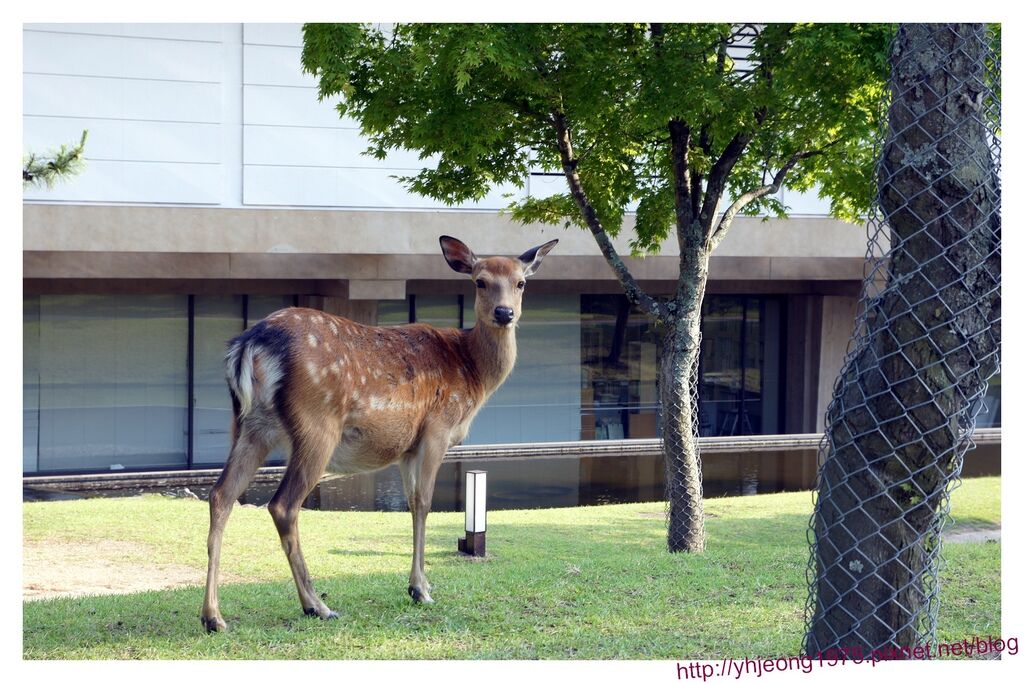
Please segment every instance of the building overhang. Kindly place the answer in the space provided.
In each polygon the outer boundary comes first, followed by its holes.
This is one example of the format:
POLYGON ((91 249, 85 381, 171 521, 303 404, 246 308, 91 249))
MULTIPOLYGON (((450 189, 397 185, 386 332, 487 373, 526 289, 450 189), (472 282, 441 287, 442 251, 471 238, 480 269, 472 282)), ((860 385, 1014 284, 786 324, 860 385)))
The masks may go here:
MULTIPOLYGON (((438 235, 449 234, 461 238, 479 254, 515 254, 553 238, 561 240, 532 282, 615 281, 589 232, 576 228, 519 224, 497 212, 309 210, 55 204, 26 203, 24 207, 24 278, 31 279, 282 280, 371 281, 457 281, 462 277, 451 271, 439 256, 438 235)), ((711 281, 809 281, 858 282, 862 279, 866 238, 864 227, 822 217, 794 217, 787 219, 740 217, 710 261, 711 281)), ((670 237, 657 255, 623 259, 640 282, 675 282, 678 271, 678 244, 670 237)), ((629 254, 633 217, 629 216, 614 242, 621 254, 629 254)))

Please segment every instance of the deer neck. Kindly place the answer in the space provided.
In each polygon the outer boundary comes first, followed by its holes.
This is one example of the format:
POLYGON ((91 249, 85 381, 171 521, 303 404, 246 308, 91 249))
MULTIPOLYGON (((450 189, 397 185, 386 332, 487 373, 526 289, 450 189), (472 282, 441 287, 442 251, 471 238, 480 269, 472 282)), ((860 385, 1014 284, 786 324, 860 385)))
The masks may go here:
POLYGON ((476 367, 485 392, 489 395, 501 385, 511 371, 516 361, 517 350, 514 326, 498 328, 478 323, 466 335, 465 339, 468 352, 476 367))

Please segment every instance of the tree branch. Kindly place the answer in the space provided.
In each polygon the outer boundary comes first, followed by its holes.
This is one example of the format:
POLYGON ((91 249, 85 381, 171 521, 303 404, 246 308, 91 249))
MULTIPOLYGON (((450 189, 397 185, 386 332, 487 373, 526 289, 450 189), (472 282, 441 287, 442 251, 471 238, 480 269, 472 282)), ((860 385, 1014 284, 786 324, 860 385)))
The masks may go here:
POLYGON ((781 188, 787 174, 802 160, 823 153, 823 149, 798 152, 792 155, 774 176, 771 184, 764 185, 741 195, 735 200, 723 214, 717 225, 708 237, 706 244, 709 250, 716 248, 724 238, 735 217, 746 206, 752 202, 766 195, 777 193, 781 188))
POLYGON ((612 269, 630 301, 652 316, 662 318, 664 313, 662 305, 644 291, 629 271, 619 255, 602 225, 582 186, 577 169, 578 160, 573 157, 571 138, 564 113, 555 109, 552 113, 551 122, 554 128, 564 174, 567 180, 571 194, 606 261, 612 269))
POLYGON ((692 220, 691 186, 689 162, 689 147, 691 140, 691 130, 687 124, 674 118, 668 123, 671 145, 671 157, 674 185, 674 200, 676 216, 677 230, 690 224, 692 220))
POLYGON ((699 217, 704 230, 704 237, 707 241, 712 233, 713 221, 726 186, 726 181, 734 166, 740 159, 746 147, 753 138, 753 132, 742 131, 738 133, 730 140, 722 154, 709 171, 704 198, 699 217))

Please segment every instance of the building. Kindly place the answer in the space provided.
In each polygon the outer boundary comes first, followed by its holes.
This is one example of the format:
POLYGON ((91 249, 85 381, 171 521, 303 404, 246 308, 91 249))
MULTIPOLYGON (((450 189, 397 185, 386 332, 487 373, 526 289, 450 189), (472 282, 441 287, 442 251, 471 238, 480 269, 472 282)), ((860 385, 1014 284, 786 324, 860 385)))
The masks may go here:
MULTIPOLYGON (((480 254, 516 254, 556 236, 562 241, 527 288, 517 370, 476 419, 467 444, 648 437, 658 434, 655 381, 658 347, 648 320, 631 310, 588 232, 546 226, 519 226, 497 211, 507 203, 501 187, 479 203, 451 208, 405 192, 392 177, 420 167, 415 155, 396 153, 382 162, 360 154, 365 149, 353 121, 339 118, 331 102, 318 103, 314 80, 300 69, 301 26, 264 24, 36 24, 24 26, 24 149, 41 152, 89 132, 86 173, 51 190, 26 191, 24 207, 24 472, 34 473, 211 467, 227 457, 230 405, 221 370, 225 341, 273 310, 294 304, 315 307, 373 325, 421 321, 447 326, 471 326, 473 286, 448 269, 438 250, 438 234, 458 235, 480 254)), ((712 260, 703 336, 701 430, 705 435, 819 432, 854 319, 866 241, 864 227, 832 220, 816 197, 786 192, 789 221, 740 218, 712 260)), ((662 254, 629 263, 648 292, 669 293, 675 282, 676 256, 670 239, 662 254)), ((529 177, 524 193, 560 192, 562 179, 539 174, 529 177)), ((998 421, 998 392, 994 393, 989 419, 998 421)), ((627 254, 628 233, 616 245, 627 254)))

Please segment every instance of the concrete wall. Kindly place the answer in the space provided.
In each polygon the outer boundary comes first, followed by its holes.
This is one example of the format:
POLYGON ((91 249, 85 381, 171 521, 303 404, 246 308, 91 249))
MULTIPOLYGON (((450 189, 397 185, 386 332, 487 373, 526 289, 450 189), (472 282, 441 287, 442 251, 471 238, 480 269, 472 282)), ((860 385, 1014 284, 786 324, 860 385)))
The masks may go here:
MULTIPOLYGON (((549 226, 522 226, 495 212, 312 211, 69 205, 65 204, 25 204, 23 225, 26 277, 282 278, 399 279, 456 279, 438 255, 438 234, 459 235, 479 254, 515 254, 553 238, 561 240, 537 279, 611 280, 611 273, 588 231, 549 226)), ((864 228, 826 218, 796 218, 764 221, 741 216, 711 260, 712 280, 855 281, 861 278, 865 240, 864 228)), ((670 238, 660 255, 628 260, 632 272, 641 280, 675 280, 678 270, 678 245, 670 238)), ((628 253, 631 222, 614 241, 622 253, 628 253)))
POLYGON ((858 302, 858 297, 825 296, 822 302, 820 355, 818 376, 816 432, 823 432, 826 411, 831 401, 835 382, 841 370, 854 325, 858 302))

